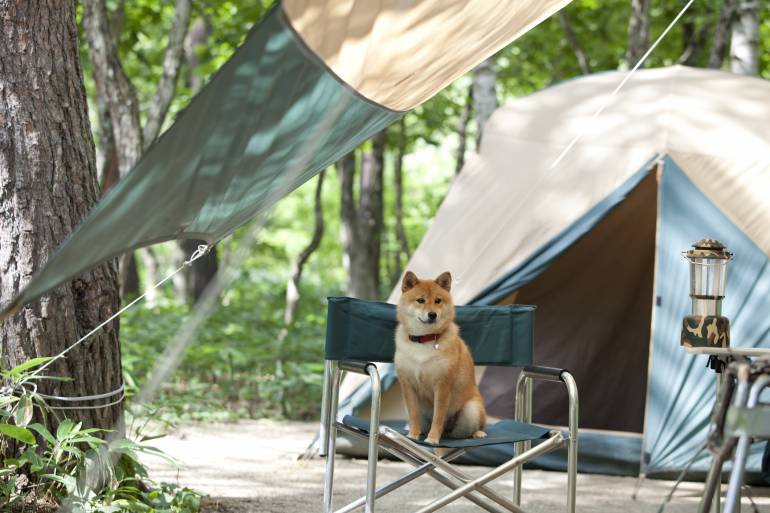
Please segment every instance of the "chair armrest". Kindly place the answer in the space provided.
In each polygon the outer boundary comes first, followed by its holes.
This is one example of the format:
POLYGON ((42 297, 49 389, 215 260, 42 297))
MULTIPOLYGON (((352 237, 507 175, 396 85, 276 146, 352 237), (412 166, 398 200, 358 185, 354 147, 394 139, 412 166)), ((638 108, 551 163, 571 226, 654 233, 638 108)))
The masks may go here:
POLYGON ((562 381, 562 375, 568 371, 566 369, 531 365, 533 366, 525 366, 522 370, 522 374, 530 378, 551 381, 562 381))
POLYGON ((340 370, 348 371, 366 375, 369 375, 369 367, 372 367, 376 369, 376 365, 371 362, 352 360, 340 360, 338 363, 340 370))

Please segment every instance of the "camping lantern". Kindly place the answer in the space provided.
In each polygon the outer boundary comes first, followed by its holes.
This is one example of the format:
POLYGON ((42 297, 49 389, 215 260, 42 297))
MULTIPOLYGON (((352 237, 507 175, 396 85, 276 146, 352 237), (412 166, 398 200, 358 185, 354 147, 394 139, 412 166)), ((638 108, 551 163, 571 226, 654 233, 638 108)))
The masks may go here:
POLYGON ((733 256, 722 243, 714 239, 704 239, 693 244, 693 249, 682 253, 689 263, 690 279, 690 295, 692 303, 691 315, 684 317, 681 344, 690 347, 729 347, 729 320, 722 316, 722 302, 725 296, 728 263, 733 256))

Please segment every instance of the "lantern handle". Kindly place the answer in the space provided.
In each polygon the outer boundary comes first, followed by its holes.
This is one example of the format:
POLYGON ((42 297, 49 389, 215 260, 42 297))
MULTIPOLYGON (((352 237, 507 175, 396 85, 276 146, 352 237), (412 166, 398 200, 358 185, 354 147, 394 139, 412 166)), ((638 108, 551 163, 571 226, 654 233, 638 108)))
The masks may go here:
POLYGON ((703 258, 703 260, 713 260, 717 261, 713 263, 697 262, 692 261, 688 255, 687 256, 688 251, 682 251, 681 254, 684 259, 691 263, 695 265, 710 266, 723 265, 719 262, 722 260, 731 261, 735 258, 735 253, 725 253, 729 256, 727 259, 707 258, 703 258))

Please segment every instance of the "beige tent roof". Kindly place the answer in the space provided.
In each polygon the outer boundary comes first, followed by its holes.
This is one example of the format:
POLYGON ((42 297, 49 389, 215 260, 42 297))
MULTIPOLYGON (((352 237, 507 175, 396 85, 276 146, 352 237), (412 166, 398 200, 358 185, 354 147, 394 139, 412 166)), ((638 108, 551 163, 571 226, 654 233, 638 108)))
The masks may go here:
MULTIPOLYGON (((486 126, 480 153, 470 158, 454 184, 407 268, 422 276, 431 276, 450 269, 455 278, 454 294, 456 303, 465 303, 575 221, 657 154, 669 154, 693 182, 766 252, 770 252, 770 104, 770 82, 716 71, 679 66, 639 71, 596 119, 589 119, 625 75, 616 71, 572 80, 498 108, 486 126), (552 169, 553 163, 575 135, 585 130, 584 135, 559 165, 552 169)), ((389 299, 396 301, 399 294, 395 289, 389 299)))
POLYGON ((352 0, 283 0, 282 6, 292 25, 304 42, 341 79, 369 99, 394 110, 409 110, 434 95, 453 80, 505 46, 569 3, 572 0, 476 0, 472 2, 461 0, 385 0, 356 2, 352 0))

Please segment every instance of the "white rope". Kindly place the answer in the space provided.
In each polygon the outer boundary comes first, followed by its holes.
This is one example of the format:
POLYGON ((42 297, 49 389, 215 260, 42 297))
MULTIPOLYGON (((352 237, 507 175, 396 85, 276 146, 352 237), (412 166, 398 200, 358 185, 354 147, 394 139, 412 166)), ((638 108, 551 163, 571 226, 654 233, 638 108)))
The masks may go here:
POLYGON ((113 406, 122 402, 125 398, 125 393, 122 393, 119 398, 111 402, 102 405, 82 406, 56 406, 46 405, 47 409, 54 410, 91 410, 105 408, 113 406))
POLYGON ((171 273, 147 289, 139 296, 118 311, 93 329, 74 343, 53 357, 34 371, 26 378, 21 383, 21 384, 36 376, 55 361, 63 357, 71 350, 87 339, 96 334, 99 330, 143 299, 152 290, 156 289, 209 251, 212 245, 199 245, 190 257, 171 273))
POLYGON ((582 131, 577 134, 565 148, 556 160, 552 163, 551 168, 552 169, 559 165, 563 159, 588 130, 588 126, 601 114, 611 101, 625 85, 668 33, 691 6, 694 0, 689 0, 688 2, 679 13, 671 22, 629 72, 625 75, 623 79, 609 95, 605 99, 605 100, 586 123, 582 131))
POLYGON ((109 398, 119 394, 123 393, 125 389, 125 385, 121 383, 121 386, 113 391, 101 394, 82 396, 55 396, 40 393, 36 394, 44 399, 71 402, 80 402, 100 400, 109 398))

